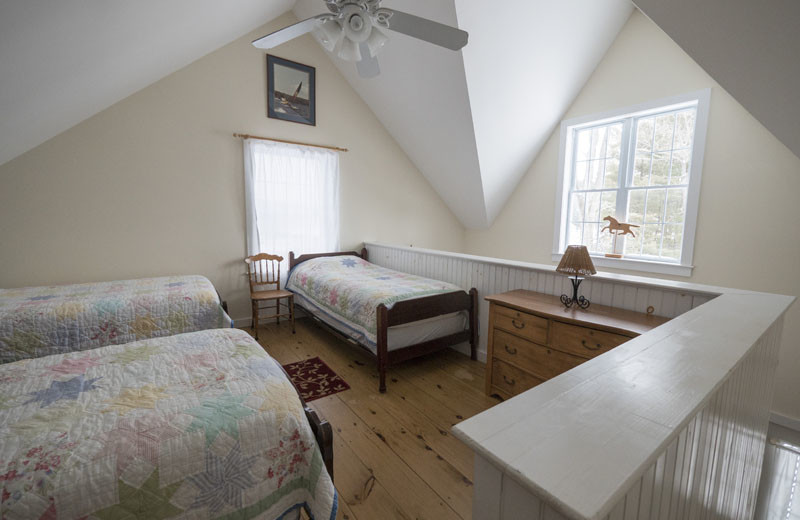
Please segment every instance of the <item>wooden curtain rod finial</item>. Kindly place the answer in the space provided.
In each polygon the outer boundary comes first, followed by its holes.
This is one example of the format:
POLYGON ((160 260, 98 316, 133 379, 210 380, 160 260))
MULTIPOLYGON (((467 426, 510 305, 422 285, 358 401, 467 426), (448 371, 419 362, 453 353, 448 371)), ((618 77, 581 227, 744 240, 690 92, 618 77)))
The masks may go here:
POLYGON ((234 133, 233 136, 238 138, 247 139, 254 139, 278 142, 282 143, 299 145, 302 146, 307 146, 320 148, 343 152, 348 152, 348 149, 334 146, 322 145, 282 139, 265 137, 239 133, 234 133))

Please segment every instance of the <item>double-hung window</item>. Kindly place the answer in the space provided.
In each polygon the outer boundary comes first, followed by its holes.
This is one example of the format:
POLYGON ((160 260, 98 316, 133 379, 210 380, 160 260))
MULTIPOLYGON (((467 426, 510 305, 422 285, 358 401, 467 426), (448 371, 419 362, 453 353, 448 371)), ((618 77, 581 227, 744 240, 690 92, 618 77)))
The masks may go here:
POLYGON ((594 116, 571 119, 562 123, 561 134, 560 180, 558 184, 556 225, 554 241, 554 260, 571 244, 585 244, 597 265, 687 276, 691 274, 693 245, 699 195, 700 179, 710 91, 706 90, 594 116), (631 225, 630 232, 623 235, 624 228, 618 231, 616 238, 609 231, 615 229, 614 221, 631 225))

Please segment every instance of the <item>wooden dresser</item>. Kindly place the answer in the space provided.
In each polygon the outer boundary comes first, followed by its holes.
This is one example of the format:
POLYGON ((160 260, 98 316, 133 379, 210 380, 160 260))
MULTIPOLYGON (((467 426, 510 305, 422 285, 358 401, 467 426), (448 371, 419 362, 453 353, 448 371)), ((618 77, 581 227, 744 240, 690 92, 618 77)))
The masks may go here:
POLYGON ((611 308, 593 304, 587 309, 565 309, 558 297, 524 290, 514 290, 484 298, 490 302, 486 380, 486 393, 506 399, 531 388, 668 321, 668 319, 642 313, 611 308))

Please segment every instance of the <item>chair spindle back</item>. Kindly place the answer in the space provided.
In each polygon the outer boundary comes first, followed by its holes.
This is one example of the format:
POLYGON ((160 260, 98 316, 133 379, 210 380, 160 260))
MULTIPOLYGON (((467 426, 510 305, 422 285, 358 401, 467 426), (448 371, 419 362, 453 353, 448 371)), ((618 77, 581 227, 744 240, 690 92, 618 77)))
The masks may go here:
POLYGON ((261 287, 275 285, 274 289, 280 289, 280 264, 284 258, 280 256, 263 253, 245 258, 245 261, 248 266, 249 281, 251 293, 261 287))

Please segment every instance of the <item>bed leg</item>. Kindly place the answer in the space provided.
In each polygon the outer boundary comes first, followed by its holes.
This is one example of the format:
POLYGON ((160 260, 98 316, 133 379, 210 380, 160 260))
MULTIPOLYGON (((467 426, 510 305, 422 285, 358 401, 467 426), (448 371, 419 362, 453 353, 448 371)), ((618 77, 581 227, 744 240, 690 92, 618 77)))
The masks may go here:
POLYGON ((388 311, 385 305, 383 303, 377 307, 376 319, 377 317, 377 365, 380 381, 379 390, 382 394, 386 392, 386 374, 388 362, 388 311))
POLYGON ((477 289, 473 287, 469 292, 471 299, 471 305, 469 313, 470 338, 471 358, 473 360, 477 360, 477 352, 479 339, 478 330, 478 312, 479 306, 478 293, 477 289))
POLYGON ((290 315, 291 322, 292 328, 292 333, 294 334, 296 333, 295 326, 295 315, 294 300, 293 295, 289 297, 290 315))
POLYGON ((253 305, 253 324, 255 339, 258 340, 258 329, 259 313, 258 302, 254 300, 253 305))

